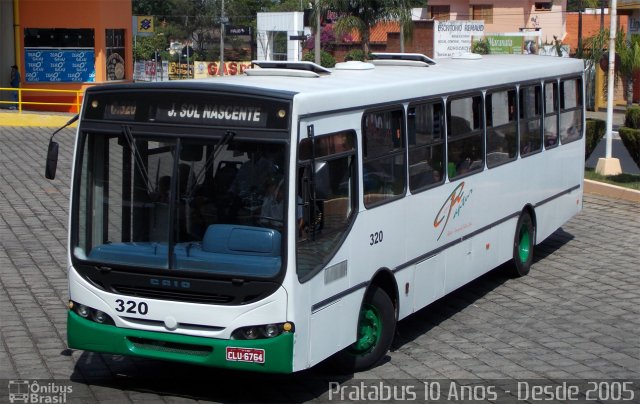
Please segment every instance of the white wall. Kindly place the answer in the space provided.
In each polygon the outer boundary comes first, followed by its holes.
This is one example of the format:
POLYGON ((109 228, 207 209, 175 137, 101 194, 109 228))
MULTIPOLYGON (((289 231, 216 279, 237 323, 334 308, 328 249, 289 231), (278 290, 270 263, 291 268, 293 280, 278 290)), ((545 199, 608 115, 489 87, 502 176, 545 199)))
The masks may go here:
POLYGON ((273 60, 273 36, 269 32, 285 31, 287 33, 287 60, 292 61, 299 61, 301 57, 302 51, 301 41, 288 39, 291 36, 296 36, 301 34, 304 30, 303 24, 304 18, 304 12, 279 12, 275 13, 257 13, 257 60, 273 60))

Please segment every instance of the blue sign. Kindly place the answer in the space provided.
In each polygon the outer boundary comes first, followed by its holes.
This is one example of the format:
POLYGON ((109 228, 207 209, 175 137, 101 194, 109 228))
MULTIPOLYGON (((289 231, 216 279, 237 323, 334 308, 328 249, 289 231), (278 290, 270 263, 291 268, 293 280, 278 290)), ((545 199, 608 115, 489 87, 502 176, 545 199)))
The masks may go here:
POLYGON ((95 82, 95 53, 93 49, 70 49, 58 50, 34 48, 25 48, 25 82, 95 82))

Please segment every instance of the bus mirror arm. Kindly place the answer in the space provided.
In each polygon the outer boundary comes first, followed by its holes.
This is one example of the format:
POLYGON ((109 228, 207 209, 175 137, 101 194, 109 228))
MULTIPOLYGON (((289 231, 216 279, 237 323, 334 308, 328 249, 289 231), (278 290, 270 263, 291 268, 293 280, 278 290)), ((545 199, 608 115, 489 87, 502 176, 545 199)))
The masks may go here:
POLYGON ((59 144, 53 141, 54 136, 63 129, 67 127, 72 124, 78 120, 79 115, 77 114, 69 120, 65 125, 54 131, 50 138, 48 147, 46 163, 45 170, 45 178, 51 180, 55 179, 57 168, 59 144))

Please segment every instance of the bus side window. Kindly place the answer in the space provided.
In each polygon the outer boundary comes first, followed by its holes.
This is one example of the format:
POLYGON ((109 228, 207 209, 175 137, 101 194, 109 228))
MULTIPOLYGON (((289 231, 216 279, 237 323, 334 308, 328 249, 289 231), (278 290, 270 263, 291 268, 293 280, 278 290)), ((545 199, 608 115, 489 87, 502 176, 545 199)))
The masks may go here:
POLYGON ((405 172, 404 133, 403 110, 398 109, 394 110, 377 111, 364 114, 362 123, 363 141, 363 171, 364 203, 367 208, 395 198, 403 194, 405 190, 405 172))
POLYGON ((546 82, 544 86, 544 144, 546 149, 552 148, 558 146, 558 86, 557 82, 546 82))
POLYGON ((581 139, 583 130, 582 125, 582 79, 571 79, 562 81, 560 87, 560 100, 561 104, 560 121, 560 136, 562 144, 581 139))
POLYGON ((444 107, 441 101, 411 105, 408 110, 409 183, 410 191, 414 193, 440 183, 444 180, 443 170, 444 148, 444 107))
POLYGON ((296 215, 298 219, 297 272, 300 279, 306 279, 329 260, 337 247, 344 239, 346 230, 353 219, 357 201, 356 192, 356 139, 354 131, 344 131, 325 135, 316 136, 313 145, 311 138, 302 139, 299 146, 299 154, 296 202, 296 215))
POLYGON ((475 172, 481 171, 484 167, 484 153, 482 101, 482 95, 475 95, 466 97, 456 98, 448 101, 447 122, 448 135, 447 140, 447 169, 448 177, 452 179, 475 172))
POLYGON ((520 152, 521 156, 525 157, 541 151, 542 147, 542 134, 541 130, 542 112, 542 91, 540 85, 533 85, 529 86, 522 86, 519 91, 520 137, 519 141, 520 147, 520 152))
POLYGON ((487 152, 487 166, 491 168, 507 162, 515 160, 517 156, 517 136, 516 113, 516 93, 515 89, 510 89, 486 94, 485 103, 485 107, 487 118, 486 142, 487 152))

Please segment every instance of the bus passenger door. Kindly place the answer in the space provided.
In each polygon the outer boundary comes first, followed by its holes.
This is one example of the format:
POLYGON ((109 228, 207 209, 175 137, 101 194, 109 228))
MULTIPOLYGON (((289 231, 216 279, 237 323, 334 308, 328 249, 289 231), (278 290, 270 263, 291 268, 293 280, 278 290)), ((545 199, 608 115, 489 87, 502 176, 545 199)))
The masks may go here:
POLYGON ((309 365, 315 364, 353 342, 349 332, 357 322, 361 297, 358 293, 344 294, 349 288, 350 255, 347 234, 356 212, 356 133, 352 130, 345 130, 337 127, 341 122, 340 118, 323 118, 301 124, 297 171, 296 198, 298 202, 298 215, 300 219, 296 242, 296 270, 310 309, 309 330, 309 365))

